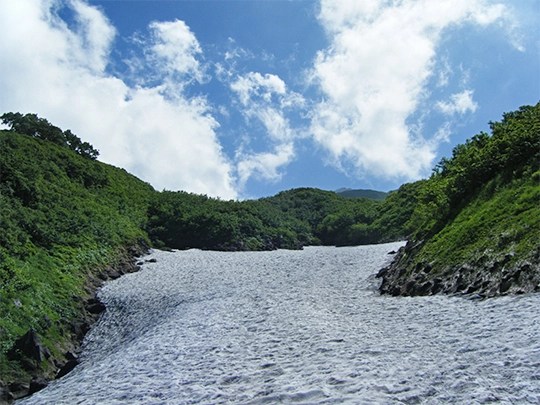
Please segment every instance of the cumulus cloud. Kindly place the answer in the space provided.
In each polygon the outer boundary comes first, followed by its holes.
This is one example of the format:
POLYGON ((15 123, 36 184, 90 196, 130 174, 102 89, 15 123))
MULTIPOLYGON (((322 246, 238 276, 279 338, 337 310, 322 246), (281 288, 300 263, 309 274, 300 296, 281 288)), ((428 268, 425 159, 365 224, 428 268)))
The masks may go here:
POLYGON ((250 177, 255 176, 267 180, 276 181, 282 178, 282 174, 277 169, 288 164, 295 157, 294 146, 292 142, 288 142, 276 145, 273 152, 267 152, 244 154, 239 152, 237 169, 240 183, 242 187, 250 177))
MULTIPOLYGON (((437 47, 441 42, 441 34, 445 29, 466 23, 487 26, 502 17, 505 10, 502 5, 490 5, 482 0, 427 0, 390 2, 381 0, 346 0, 340 1, 322 0, 319 18, 330 39, 330 46, 317 54, 310 79, 319 86, 324 99, 313 109, 311 129, 314 139, 328 151, 335 165, 352 164, 356 174, 372 174, 386 178, 410 180, 419 177, 431 167, 437 144, 443 138, 440 134, 424 139, 412 130, 408 121, 426 97, 426 86, 429 79, 436 74, 434 70, 437 47)), ((476 105, 472 100, 472 91, 468 90, 438 104, 445 113, 474 112, 476 105)), ((439 83, 443 85, 450 69, 446 64, 445 71, 439 73, 439 83)))
POLYGON ((150 44, 148 52, 150 61, 153 63, 157 71, 169 76, 180 75, 184 78, 189 77, 193 78, 201 82, 203 81, 203 71, 199 62, 196 57, 203 52, 195 36, 184 22, 179 20, 171 22, 152 22, 149 26, 152 36, 152 43, 150 44))
POLYGON ((234 81, 230 84, 230 88, 236 93, 239 101, 239 107, 248 122, 255 121, 262 124, 270 142, 272 151, 259 153, 245 152, 246 146, 242 146, 237 152, 236 156, 239 185, 242 188, 251 176, 270 181, 276 181, 281 179, 282 174, 278 169, 284 167, 295 158, 294 140, 297 136, 297 130, 292 128, 286 116, 287 110, 301 108, 305 104, 302 96, 289 90, 283 80, 277 76, 272 74, 262 75, 256 71, 243 75, 238 75, 234 81))
MULTIPOLYGON (((80 1, 73 1, 71 4, 75 11, 75 16, 77 21, 76 32, 72 33, 68 32, 64 29, 64 33, 69 34, 69 39, 72 43, 70 49, 79 54, 75 59, 80 63, 84 63, 86 67, 95 72, 101 72, 106 68, 111 44, 116 34, 116 30, 112 27, 107 19, 97 9, 86 4, 80 1)), ((61 19, 56 21, 63 26, 61 19)))
POLYGON ((284 95, 286 90, 286 84, 278 76, 271 74, 267 74, 263 76, 259 73, 255 72, 251 72, 244 76, 240 76, 235 82, 231 84, 231 89, 238 93, 241 102, 245 107, 253 95, 260 96, 265 101, 270 102, 273 95, 284 95))
POLYGON ((81 138, 90 142, 101 152, 100 160, 123 167, 158 188, 178 189, 227 198, 237 198, 231 164, 224 155, 215 133, 218 123, 212 116, 205 98, 187 98, 180 90, 192 80, 204 80, 204 70, 196 59, 201 50, 195 37, 183 21, 152 23, 149 27, 150 39, 143 44, 147 55, 163 73, 164 81, 150 86, 130 86, 123 80, 107 72, 109 57, 116 35, 115 29, 99 9, 79 0, 65 2, 53 0, 7 0, 0 3, 0 90, 0 111, 34 112, 65 129, 69 128, 81 138), (69 7, 75 15, 75 25, 69 25, 57 15, 60 7, 69 7))
POLYGON ((464 114, 469 111, 474 113, 478 107, 477 103, 473 101, 472 97, 473 91, 471 90, 465 90, 460 93, 454 94, 450 97, 450 101, 446 102, 439 101, 437 104, 438 108, 445 114, 449 115, 460 114, 464 114))

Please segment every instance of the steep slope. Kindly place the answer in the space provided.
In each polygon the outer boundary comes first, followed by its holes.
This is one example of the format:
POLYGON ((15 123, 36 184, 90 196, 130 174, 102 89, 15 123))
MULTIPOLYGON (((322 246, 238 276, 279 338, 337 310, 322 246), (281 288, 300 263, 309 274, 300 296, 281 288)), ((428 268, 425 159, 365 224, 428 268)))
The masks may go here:
POLYGON ((438 293, 476 293, 487 297, 501 294, 534 292, 540 289, 540 105, 521 107, 518 111, 504 114, 502 122, 491 122, 492 136, 482 133, 455 148, 451 159, 442 159, 429 180, 420 188, 415 209, 405 227, 413 231, 409 244, 400 251, 392 264, 378 274, 382 279, 381 292, 394 295, 426 295, 438 293))
POLYGON ((336 190, 335 193, 344 197, 355 198, 365 198, 372 199, 378 201, 384 201, 388 193, 374 190, 366 189, 354 189, 343 188, 336 190))
POLYGON ((0 131, 0 374, 2 382, 17 381, 29 381, 29 377, 37 375, 50 377, 67 361, 65 354, 74 350, 101 308, 93 299, 94 289, 108 276, 135 269, 131 262, 131 256, 142 253, 141 247, 148 246, 146 235, 142 229, 147 221, 147 207, 154 188, 122 170, 111 166, 49 141, 9 131, 0 131), (27 344, 21 341, 22 336, 32 337, 27 344))
POLYGON ((314 244, 350 245, 409 239, 407 246, 400 250, 391 266, 380 272, 382 293, 396 295, 419 295, 462 292, 489 296, 540 290, 540 107, 539 103, 504 115, 502 121, 491 123, 492 135, 482 133, 454 149, 452 158, 442 160, 429 179, 403 185, 381 202, 363 198, 347 198, 332 192, 309 188, 288 190, 271 197, 253 201, 226 201, 183 192, 156 192, 152 187, 123 170, 97 161, 97 150, 68 131, 63 131, 32 114, 11 114, 7 117, 15 124, 11 131, 0 131, 0 393, 8 382, 29 380, 33 376, 53 377, 58 369, 71 361, 78 343, 104 308, 94 297, 95 290, 103 280, 136 270, 132 257, 142 254, 151 242, 156 247, 237 250, 295 249, 314 244))

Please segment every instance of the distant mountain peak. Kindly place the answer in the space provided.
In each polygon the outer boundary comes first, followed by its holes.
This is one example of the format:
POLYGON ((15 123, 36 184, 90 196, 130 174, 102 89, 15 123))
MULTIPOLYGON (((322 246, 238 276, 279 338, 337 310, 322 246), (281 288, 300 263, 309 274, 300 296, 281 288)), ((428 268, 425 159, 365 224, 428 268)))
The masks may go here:
POLYGON ((368 189, 354 189, 342 187, 336 190, 335 193, 342 196, 346 197, 355 198, 367 198, 379 201, 385 200, 387 193, 385 192, 368 189))

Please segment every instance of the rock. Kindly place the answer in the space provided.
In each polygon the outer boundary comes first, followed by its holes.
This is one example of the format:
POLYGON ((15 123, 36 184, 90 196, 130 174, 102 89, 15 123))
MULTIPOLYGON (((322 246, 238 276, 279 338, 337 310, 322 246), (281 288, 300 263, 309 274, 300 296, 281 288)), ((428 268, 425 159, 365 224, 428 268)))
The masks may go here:
POLYGON ((49 329, 52 325, 52 323, 49 317, 45 314, 44 314, 42 318, 39 323, 40 323, 40 326, 45 330, 49 329))
POLYGON ((65 353, 64 356, 66 359, 67 360, 77 360, 77 355, 69 351, 65 353))
POLYGON ((0 386, 0 405, 5 405, 9 404, 13 401, 15 400, 15 399, 8 387, 0 386))
POLYGON ((34 372, 37 371, 38 368, 35 362, 30 360, 26 358, 22 358, 20 361, 20 363, 23 369, 30 372, 34 372))
POLYGON ((29 386, 28 395, 30 395, 43 389, 48 386, 48 381, 43 378, 38 377, 34 377, 31 381, 29 386))
POLYGON ((469 295, 474 294, 482 298, 511 294, 522 294, 540 291, 540 253, 535 251, 530 253, 525 260, 515 262, 514 253, 503 254, 494 254, 487 250, 462 262, 454 263, 442 266, 437 264, 436 259, 418 261, 418 253, 422 246, 422 242, 408 242, 405 247, 400 248, 391 264, 378 272, 377 277, 382 279, 379 289, 382 294, 407 296, 431 295, 440 293, 449 294, 469 295))
POLYGON ((95 296, 92 298, 88 299, 85 303, 85 310, 91 314, 96 315, 102 313, 106 308, 104 304, 95 296))
POLYGON ((48 352, 42 346, 39 341, 37 333, 34 329, 30 329, 27 333, 15 341, 14 345, 10 351, 12 356, 16 356, 18 354, 36 361, 39 362, 43 361, 44 357, 48 352))
POLYGON ((108 277, 113 280, 120 278, 122 276, 121 272, 117 271, 111 271, 108 273, 108 277))
POLYGON ((82 341, 82 338, 83 340, 85 334, 90 330, 90 325, 87 321, 83 320, 79 320, 81 321, 75 321, 70 323, 71 329, 72 331, 75 335, 78 340, 82 341))
POLYGON ((510 276, 509 278, 505 278, 500 284, 499 288, 499 292, 502 294, 507 292, 510 288, 512 285, 512 279, 510 276))
POLYGON ((9 391, 12 397, 12 398, 16 400, 24 397, 28 395, 28 389, 29 389, 28 385, 20 382, 13 382, 8 385, 8 387, 9 391))
POLYGON ((105 305, 103 303, 99 302, 96 303, 90 304, 86 307, 86 308, 89 313, 94 314, 99 314, 105 311, 106 309, 105 305))
POLYGON ((21 382, 13 382, 8 385, 10 392, 17 392, 24 391, 28 390, 28 386, 25 384, 21 382))
POLYGON ((78 359, 74 359, 67 361, 64 365, 57 373, 55 378, 57 379, 62 377, 64 376, 73 370, 79 363, 78 359))

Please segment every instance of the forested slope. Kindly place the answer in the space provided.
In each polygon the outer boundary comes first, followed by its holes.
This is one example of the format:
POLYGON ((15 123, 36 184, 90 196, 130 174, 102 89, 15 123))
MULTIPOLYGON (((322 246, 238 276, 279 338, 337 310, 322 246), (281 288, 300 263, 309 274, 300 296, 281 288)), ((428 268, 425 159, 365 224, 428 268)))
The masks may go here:
POLYGON ((538 291, 540 287, 540 104, 535 106, 525 106, 514 112, 504 114, 502 122, 490 122, 491 135, 480 133, 463 144, 455 147, 451 158, 442 160, 435 169, 430 179, 419 184, 415 194, 416 204, 409 219, 403 226, 411 235, 409 243, 400 252, 392 265, 379 273, 383 280, 380 291, 394 295, 422 295, 440 293, 475 293, 487 296, 538 291))
POLYGON ((491 295, 538 291, 540 283, 540 108, 540 104, 504 114, 502 122, 491 122, 492 135, 482 133, 455 147, 451 158, 441 160, 430 178, 403 185, 381 201, 363 198, 346 198, 333 192, 310 188, 287 190, 272 197, 245 201, 227 201, 179 191, 158 191, 123 170, 97 161, 99 152, 67 130, 63 131, 33 114, 4 114, 1 118, 11 129, 0 132, 0 393, 14 390, 4 385, 14 381, 29 381, 32 376, 52 378, 63 365, 73 361, 73 352, 91 324, 104 309, 94 298, 95 291, 102 281, 137 269, 132 259, 150 246, 159 248, 241 250, 297 249, 307 245, 352 245, 409 239, 408 245, 397 254, 392 265, 380 272, 382 292, 395 295, 418 295, 461 292, 491 295))
POLYGON ((151 196, 154 191, 151 186, 137 179, 123 170, 101 163, 89 156, 84 156, 69 148, 39 138, 2 130, 0 137, 0 373, 2 382, 26 380, 29 375, 45 375, 50 377, 66 362, 65 353, 72 352, 97 315, 99 307, 92 307, 93 289, 115 268, 117 273, 132 269, 129 256, 143 252, 140 247, 148 246, 147 237, 143 229, 151 196), (25 335, 30 341, 25 344, 19 339, 25 335))
POLYGON ((345 197, 354 198, 367 198, 379 201, 383 201, 386 197, 387 193, 379 191, 366 189, 351 189, 345 188, 343 189, 339 189, 335 191, 338 194, 345 197))
POLYGON ((99 152, 67 130, 63 131, 34 114, 7 113, 0 118, 11 128, 0 133, 0 386, 15 381, 29 381, 31 376, 53 377, 57 371, 72 360, 75 349, 92 323, 103 309, 94 297, 95 290, 103 280, 136 270, 133 259, 151 245, 160 248, 193 248, 231 250, 267 250, 281 248, 297 249, 309 244, 356 243, 349 236, 340 239, 338 230, 351 228, 359 221, 371 222, 375 216, 377 203, 366 199, 348 199, 331 192, 314 189, 289 190, 271 198, 254 201, 226 201, 183 192, 156 192, 152 187, 121 169, 97 161, 99 152))

